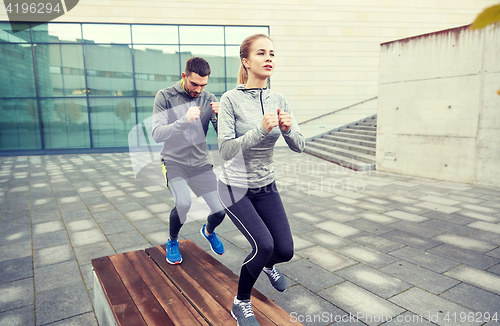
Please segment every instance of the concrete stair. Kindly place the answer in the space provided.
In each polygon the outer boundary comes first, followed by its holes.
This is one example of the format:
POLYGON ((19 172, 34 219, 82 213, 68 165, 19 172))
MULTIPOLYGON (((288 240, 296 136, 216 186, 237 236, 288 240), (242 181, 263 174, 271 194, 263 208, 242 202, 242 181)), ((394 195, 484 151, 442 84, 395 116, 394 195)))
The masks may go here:
POLYGON ((375 170, 376 136, 376 128, 377 122, 376 115, 374 115, 337 129, 331 132, 306 143, 305 152, 321 158, 358 171, 364 171, 375 170))

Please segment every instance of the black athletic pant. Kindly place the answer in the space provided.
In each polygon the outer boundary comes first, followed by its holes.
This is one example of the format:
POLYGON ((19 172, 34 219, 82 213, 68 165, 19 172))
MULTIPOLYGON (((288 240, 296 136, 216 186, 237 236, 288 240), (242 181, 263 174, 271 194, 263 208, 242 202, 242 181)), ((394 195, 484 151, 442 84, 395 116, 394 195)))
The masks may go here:
POLYGON ((251 290, 264 266, 269 268, 278 263, 289 261, 293 256, 293 240, 288 221, 281 199, 274 182, 264 187, 249 189, 230 187, 219 181, 218 188, 221 201, 229 217, 250 243, 253 250, 244 261, 241 271, 237 299, 242 300, 250 299, 251 290))

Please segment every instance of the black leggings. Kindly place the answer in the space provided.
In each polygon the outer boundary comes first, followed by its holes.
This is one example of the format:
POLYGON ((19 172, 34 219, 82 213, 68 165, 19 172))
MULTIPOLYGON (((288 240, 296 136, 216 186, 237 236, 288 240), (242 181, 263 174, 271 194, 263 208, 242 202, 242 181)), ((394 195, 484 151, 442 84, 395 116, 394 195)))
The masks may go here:
POLYGON ((289 261, 293 256, 293 240, 288 221, 281 199, 274 182, 264 187, 251 189, 245 189, 228 186, 219 181, 218 185, 219 195, 228 216, 251 244, 253 250, 244 261, 241 271, 237 299, 242 300, 250 299, 251 290, 264 266, 271 268, 274 264, 289 261))

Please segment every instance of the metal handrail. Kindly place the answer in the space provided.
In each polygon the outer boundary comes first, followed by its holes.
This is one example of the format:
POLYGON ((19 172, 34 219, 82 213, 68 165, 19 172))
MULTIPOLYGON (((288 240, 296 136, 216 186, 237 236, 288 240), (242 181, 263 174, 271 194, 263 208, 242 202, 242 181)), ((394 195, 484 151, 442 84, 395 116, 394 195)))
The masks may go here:
POLYGON ((351 105, 347 107, 339 109, 335 111, 330 112, 310 119, 299 123, 297 124, 301 125, 309 122, 335 113, 351 108, 355 106, 378 98, 377 96, 372 98, 371 98, 351 105))

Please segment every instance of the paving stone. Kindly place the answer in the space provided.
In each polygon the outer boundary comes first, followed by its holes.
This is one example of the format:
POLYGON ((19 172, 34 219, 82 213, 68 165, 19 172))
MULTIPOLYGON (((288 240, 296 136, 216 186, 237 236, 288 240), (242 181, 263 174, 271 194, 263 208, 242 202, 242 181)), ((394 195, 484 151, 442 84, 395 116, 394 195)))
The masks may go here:
POLYGON ((451 269, 459 265, 459 262, 454 261, 423 251, 409 247, 404 248, 400 249, 390 252, 389 255, 394 256, 412 263, 416 265, 424 267, 438 273, 442 273, 451 269))
POLYGON ((169 226, 162 221, 155 217, 153 218, 137 221, 132 222, 132 223, 138 231, 142 234, 148 233, 159 230, 168 230, 169 226))
POLYGON ((435 203, 447 206, 451 206, 455 205, 460 204, 460 201, 458 201, 441 197, 433 196, 428 196, 430 195, 418 198, 420 201, 427 202, 435 203))
POLYGON ((500 275, 500 264, 498 264, 486 270, 488 272, 498 275, 500 275))
POLYGON ((27 278, 33 277, 33 268, 32 257, 26 257, 0 262, 0 284, 6 283, 27 278))
POLYGON ((461 202, 463 202, 471 204, 478 204, 484 202, 484 200, 480 199, 472 198, 462 194, 461 192, 457 192, 457 194, 449 195, 447 195, 447 198, 461 202))
POLYGON ((382 237, 368 234, 360 234, 349 238, 352 241, 360 244, 364 246, 380 252, 386 253, 406 246, 403 244, 386 239, 382 237))
POLYGON ((146 210, 137 210, 139 211, 127 212, 123 214, 131 221, 135 221, 147 219, 154 217, 154 215, 150 212, 146 210))
POLYGON ((354 214, 348 213, 346 211, 337 209, 328 209, 330 210, 317 212, 316 214, 320 217, 322 217, 326 219, 338 222, 346 222, 354 220, 360 218, 354 214))
POLYGON ((93 230, 82 231, 71 233, 70 236, 73 247, 77 247, 100 242, 107 240, 106 239, 104 235, 100 229, 91 229, 93 230))
MULTIPOLYGON (((289 219, 289 225, 292 232, 292 234, 299 235, 311 231, 318 231, 317 225, 312 225, 309 223, 304 223, 300 221, 297 219, 289 219)), ((199 230, 196 231, 199 232, 199 230)))
POLYGON ((500 234, 493 233, 491 232, 480 230, 478 230, 474 232, 468 235, 467 234, 467 238, 474 239, 487 242, 493 245, 497 245, 500 244, 500 234))
POLYGON ((0 313, 0 326, 21 326, 34 325, 35 321, 34 316, 34 305, 29 305, 24 307, 11 310, 0 313))
POLYGON ((99 227, 101 228, 105 235, 108 235, 122 232, 131 231, 135 229, 135 227, 127 220, 123 218, 120 220, 114 220, 106 222, 99 223, 99 227))
POLYGON ((481 252, 483 253, 491 250, 497 247, 497 246, 490 244, 486 242, 456 235, 452 234, 442 234, 432 238, 441 242, 464 249, 474 251, 481 252))
MULTIPOLYGON (((141 246, 147 242, 143 236, 137 231, 133 230, 134 231, 123 232, 114 234, 107 236, 110 243, 117 252, 124 248, 128 248, 134 246, 141 246)), ((105 240, 100 240, 103 241, 105 240)))
POLYGON ((356 234, 360 232, 359 229, 354 228, 339 222, 331 221, 326 221, 328 222, 323 222, 315 225, 316 227, 341 237, 348 237, 356 234))
POLYGON ((116 252, 108 241, 102 241, 104 242, 95 243, 87 245, 74 248, 75 253, 77 261, 81 265, 89 264, 92 259, 98 258, 115 254, 116 252))
POLYGON ((377 296, 350 282, 347 281, 319 292, 318 294, 327 300, 334 303, 343 310, 354 315, 369 325, 377 325, 381 323, 380 319, 383 317, 394 316, 401 314, 404 310, 396 305, 377 296))
POLYGON ((465 265, 461 265, 443 274, 448 276, 461 281, 475 286, 496 294, 500 294, 500 276, 481 270, 465 265))
POLYGON ((77 284, 73 284, 37 294, 36 307, 36 326, 43 325, 81 315, 85 313, 92 312, 92 306, 83 282, 77 284))
POLYGON ((475 219, 456 214, 450 214, 437 211, 432 211, 422 215, 422 216, 447 222, 448 222, 460 225, 465 225, 474 221, 476 221, 475 219))
POLYGON ((400 202, 406 204, 414 204, 419 203, 419 201, 414 199, 403 196, 397 195, 392 195, 387 198, 393 201, 400 202))
POLYGON ((67 285, 82 282, 82 279, 78 265, 75 260, 65 262, 53 265, 51 265, 39 268, 35 268, 34 274, 35 280, 35 289, 36 293, 54 289, 67 285))
POLYGON ((467 225, 468 227, 473 228, 479 229, 484 231, 493 232, 499 234, 500 234, 500 225, 498 224, 490 223, 481 221, 477 221, 467 225))
POLYGON ((431 239, 426 238, 404 231, 400 230, 396 230, 391 232, 381 235, 381 237, 394 241, 417 248, 426 250, 437 246, 442 244, 442 242, 431 239))
POLYGON ((429 252, 436 255, 472 266, 483 270, 488 268, 499 263, 500 259, 478 254, 478 253, 457 248, 453 246, 446 244, 427 250, 429 252))
POLYGON ((338 254, 332 251, 325 248, 319 246, 315 246, 307 249, 296 252, 296 255, 309 260, 314 263, 325 269, 330 271, 334 271, 356 264, 357 262, 344 256, 338 254))
POLYGON ((300 322, 306 325, 328 325, 335 321, 335 317, 347 314, 329 302, 324 300, 323 299, 302 286, 298 285, 287 289, 287 295, 285 296, 280 293, 272 294, 268 297, 290 314, 290 323, 300 322))
MULTIPOLYGON (((294 217, 297 218, 303 222, 312 224, 321 222, 325 221, 325 218, 319 217, 318 218, 318 214, 302 212, 297 212, 290 214, 294 217)), ((290 215, 287 216, 291 217, 290 215)))
MULTIPOLYGON (((500 312, 500 296, 492 293, 464 283, 462 283, 441 294, 440 296, 474 311, 482 313, 488 312, 492 316, 496 312, 500 312)), ((484 320, 483 315, 479 314, 474 317, 484 320)))
POLYGON ((426 222, 418 223, 407 221, 399 221, 401 222, 394 223, 390 225, 391 227, 417 235, 425 238, 429 238, 439 234, 443 232, 442 231, 434 229, 435 228, 424 226, 426 225, 422 224, 426 222))
POLYGON ((384 224, 388 224, 393 223, 399 221, 399 219, 393 218, 385 215, 368 212, 364 213, 359 214, 360 217, 367 220, 377 223, 384 224))
POLYGON ((480 213, 473 211, 466 210, 462 210, 453 214, 468 217, 476 221, 478 220, 493 223, 498 223, 500 222, 500 218, 494 217, 493 216, 488 214, 480 213))
POLYGON ((400 261, 379 269, 380 271, 391 275, 397 278, 417 286, 434 294, 438 294, 458 284, 459 282, 453 279, 431 271, 405 261, 400 261))
MULTIPOLYGON (((164 229, 166 230, 152 232, 150 233, 143 234, 143 235, 149 243, 153 246, 164 245, 169 237, 169 233, 168 229, 164 229)), ((225 246, 226 243, 226 239, 221 236, 219 236, 220 240, 222 241, 225 246)))
MULTIPOLYGON (((399 306, 403 307, 430 321, 439 325, 444 325, 457 326, 457 320, 454 320, 453 315, 455 312, 458 316, 462 312, 469 313, 473 311, 458 305, 450 301, 417 288, 413 288, 409 290, 389 299, 389 301, 393 302, 399 306)), ((471 322, 467 325, 481 325, 482 323, 471 322)))
POLYGON ((324 269, 304 259, 300 259, 295 261, 280 265, 279 270, 288 277, 313 292, 317 292, 333 285, 343 282, 343 278, 337 276, 331 272, 324 269), (309 277, 310 275, 314 275, 313 277, 309 277))
POLYGON ((62 262, 71 261, 75 259, 71 245, 69 243, 65 244, 33 250, 34 267, 37 268, 60 263, 62 262))
POLYGON ((94 313, 90 312, 88 313, 84 313, 84 314, 73 317, 56 322, 48 324, 44 325, 51 326, 98 326, 97 320, 94 313))
POLYGON ((495 249, 486 253, 485 254, 485 255, 500 259, 500 248, 496 248, 498 249, 495 249))
POLYGON ((342 255, 343 255, 353 259, 357 261, 362 262, 366 264, 375 268, 379 268, 385 266, 394 262, 398 261, 399 259, 393 257, 376 251, 357 244, 347 246, 334 250, 342 255))
POLYGON ((354 206, 370 212, 377 213, 383 213, 388 211, 392 209, 388 206, 376 205, 378 204, 363 202, 361 202, 354 205, 354 206))
POLYGON ((370 233, 377 235, 383 234, 391 231, 395 229, 391 226, 384 225, 361 218, 350 222, 346 222, 345 224, 353 227, 357 229, 363 230, 370 233))
POLYGON ((34 304, 34 297, 33 278, 26 278, 24 279, 10 282, 2 284, 0 284, 0 312, 18 308, 34 304))
POLYGON ((76 203, 60 204, 58 205, 60 210, 64 218, 64 213, 74 212, 79 211, 86 211, 88 210, 84 203, 82 202, 78 202, 76 203))
POLYGON ((40 212, 35 208, 33 209, 32 220, 33 224, 41 223, 45 222, 56 221, 61 220, 62 216, 61 215, 57 209, 57 207, 55 207, 45 212, 40 212))
POLYGON ((333 249, 342 247, 351 244, 352 242, 348 240, 343 238, 321 230, 316 230, 318 231, 313 231, 304 233, 296 236, 319 245, 328 249, 333 249))
POLYGON ((471 204, 463 204, 460 206, 466 209, 467 209, 484 213, 489 214, 495 214, 499 212, 497 211, 499 210, 488 207, 487 207, 471 204))
POLYGON ((412 285, 408 283, 381 272, 364 264, 359 264, 334 272, 338 275, 363 288, 384 298, 389 298, 412 287, 412 285))
POLYGON ((403 220, 414 222, 422 222, 428 220, 426 217, 421 216, 401 211, 394 210, 396 211, 392 211, 384 213, 386 215, 397 218, 403 220))
POLYGON ((431 220, 423 222, 418 224, 435 230, 437 232, 442 233, 446 232, 461 236, 467 235, 475 231, 475 229, 465 226, 458 225, 453 223, 440 220, 431 220))
POLYGON ((81 231, 85 231, 95 229, 99 227, 93 218, 88 218, 86 219, 81 219, 74 221, 69 221, 66 223, 66 227, 69 233, 73 233, 81 231))
POLYGON ((96 222, 100 224, 103 223, 115 221, 124 220, 125 218, 123 214, 120 211, 116 210, 107 210, 109 211, 93 213, 92 215, 96 222))

